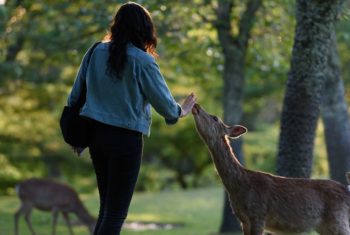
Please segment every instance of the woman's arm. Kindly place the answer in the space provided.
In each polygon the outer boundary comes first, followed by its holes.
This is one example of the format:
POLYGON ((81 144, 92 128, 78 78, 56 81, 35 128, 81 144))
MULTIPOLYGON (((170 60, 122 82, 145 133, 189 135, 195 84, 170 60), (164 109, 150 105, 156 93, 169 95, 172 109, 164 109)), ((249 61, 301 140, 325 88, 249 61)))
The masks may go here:
POLYGON ((68 96, 68 100, 67 102, 68 106, 74 106, 78 101, 84 85, 86 88, 86 76, 88 64, 94 49, 100 42, 95 43, 92 47, 90 47, 83 57, 82 61, 81 63, 72 88, 70 95, 68 96))
POLYGON ((174 124, 177 122, 178 118, 187 115, 193 107, 196 98, 193 94, 188 97, 185 101, 184 105, 182 106, 175 101, 160 71, 159 67, 155 61, 151 63, 142 66, 142 75, 140 79, 140 84, 142 88, 143 93, 158 113, 164 117, 167 124, 174 124))

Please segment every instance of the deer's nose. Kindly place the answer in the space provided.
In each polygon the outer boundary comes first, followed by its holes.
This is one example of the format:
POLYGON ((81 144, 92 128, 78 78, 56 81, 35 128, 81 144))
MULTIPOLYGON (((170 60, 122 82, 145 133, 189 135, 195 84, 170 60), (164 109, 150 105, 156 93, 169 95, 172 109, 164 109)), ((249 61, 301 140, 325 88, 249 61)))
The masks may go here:
POLYGON ((196 105, 195 103, 192 109, 192 113, 194 114, 198 114, 200 110, 200 105, 196 103, 196 105))

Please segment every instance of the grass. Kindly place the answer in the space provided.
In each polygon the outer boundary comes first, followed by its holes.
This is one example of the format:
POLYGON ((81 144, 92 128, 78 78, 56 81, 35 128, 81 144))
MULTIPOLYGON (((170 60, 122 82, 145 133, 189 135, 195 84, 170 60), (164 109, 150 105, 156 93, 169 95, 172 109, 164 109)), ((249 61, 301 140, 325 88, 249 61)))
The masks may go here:
MULTIPOLYGON (((128 221, 158 222, 167 223, 178 223, 185 226, 171 230, 145 231, 138 231, 126 230, 122 232, 122 235, 132 235, 136 234, 141 235, 184 235, 213 234, 218 231, 221 217, 223 190, 220 188, 208 188, 203 189, 184 191, 170 191, 158 193, 135 193, 129 213, 128 217, 128 221)), ((13 234, 14 228, 13 219, 13 215, 19 206, 19 202, 17 198, 13 196, 2 196, 0 199, 0 235, 7 235, 13 234)), ((50 213, 33 210, 32 215, 32 223, 37 235, 46 235, 51 234, 51 215, 50 213)), ((89 211, 96 215, 98 208, 98 197, 95 192, 94 194, 84 195, 81 196, 89 211)), ((56 234, 69 234, 64 222, 60 216, 56 234)), ((24 221, 23 217, 20 218, 20 235, 31 235, 24 221)), ((74 226, 74 235, 88 235, 87 229, 83 226, 74 226)))
MULTIPOLYGON (((222 209, 223 188, 206 188, 186 191, 169 191, 158 193, 135 193, 129 213, 128 217, 128 221, 154 222, 183 224, 183 227, 177 228, 170 230, 135 231, 129 230, 123 230, 122 235, 199 235, 212 235, 217 234, 220 222, 222 209)), ((0 196, 0 235, 9 235, 14 233, 13 215, 19 206, 19 200, 14 196, 0 196)), ((51 215, 50 213, 33 210, 32 215, 32 223, 37 235, 47 235, 51 234, 51 215)), ((96 193, 83 195, 81 197, 90 212, 96 215, 98 208, 98 197, 96 193)), ((60 216, 56 234, 64 235, 68 234, 68 230, 62 218, 60 216)), ((20 235, 31 235, 25 223, 23 217, 20 220, 20 235)), ((89 234, 87 229, 83 226, 74 226, 74 235, 84 235, 89 234)))
MULTIPOLYGON (((129 212, 128 221, 154 222, 183 224, 182 227, 169 230, 136 231, 130 230, 123 230, 122 235, 199 235, 213 235, 217 234, 220 223, 222 209, 223 189, 219 188, 208 188, 184 191, 169 191, 158 193, 135 193, 129 212)), ((14 234, 13 216, 19 205, 19 200, 14 196, 0 196, 0 235, 7 235, 14 234)), ((42 212, 35 209, 32 213, 32 223, 37 235, 47 235, 51 234, 51 214, 47 212, 42 212)), ((96 215, 98 208, 98 197, 96 193, 85 195, 80 196, 90 212, 96 215)), ((68 234, 68 230, 63 220, 60 215, 56 234, 63 235, 68 234)), ((74 235, 84 235, 89 234, 87 228, 83 226, 74 226, 74 235)), ((23 217, 20 218, 20 235, 31 235, 24 221, 23 217)), ((72 221, 77 219, 72 217, 72 221)), ((310 235, 315 235, 315 232, 310 235)))

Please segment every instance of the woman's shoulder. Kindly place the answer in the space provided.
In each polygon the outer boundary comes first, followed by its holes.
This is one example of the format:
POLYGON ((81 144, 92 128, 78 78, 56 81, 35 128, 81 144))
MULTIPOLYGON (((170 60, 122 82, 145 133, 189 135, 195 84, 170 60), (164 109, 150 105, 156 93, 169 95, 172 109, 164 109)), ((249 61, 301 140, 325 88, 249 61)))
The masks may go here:
POLYGON ((98 45, 97 44, 96 49, 101 50, 108 50, 109 48, 110 42, 108 41, 100 41, 98 45))
POLYGON ((135 59, 137 62, 142 64, 143 65, 151 64, 155 62, 155 58, 146 52, 133 45, 132 43, 128 43, 127 48, 127 52, 128 56, 129 56, 135 59))

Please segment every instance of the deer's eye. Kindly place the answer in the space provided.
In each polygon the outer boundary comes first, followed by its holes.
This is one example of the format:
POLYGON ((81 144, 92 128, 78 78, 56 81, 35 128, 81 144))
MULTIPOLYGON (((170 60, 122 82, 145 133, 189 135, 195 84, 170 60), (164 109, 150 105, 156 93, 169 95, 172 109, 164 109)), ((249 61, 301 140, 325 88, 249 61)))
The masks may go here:
POLYGON ((213 120, 217 122, 218 120, 219 119, 215 116, 212 116, 213 120))

